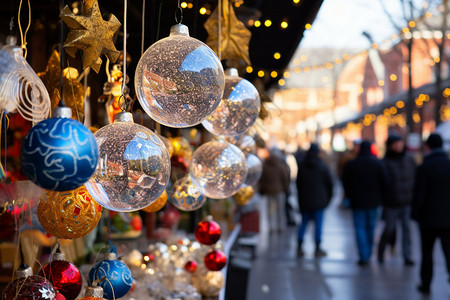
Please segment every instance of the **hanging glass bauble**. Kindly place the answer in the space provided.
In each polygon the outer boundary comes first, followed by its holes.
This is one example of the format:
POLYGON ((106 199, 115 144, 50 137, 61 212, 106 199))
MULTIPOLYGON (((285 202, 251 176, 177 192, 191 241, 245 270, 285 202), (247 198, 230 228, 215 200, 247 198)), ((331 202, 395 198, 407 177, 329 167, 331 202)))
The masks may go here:
POLYGON ((64 296, 66 300, 72 300, 76 299, 81 290, 82 284, 82 278, 80 272, 77 267, 73 264, 65 260, 65 256, 57 250, 51 262, 42 267, 39 273, 39 276, 42 276, 48 279, 53 285, 56 290, 64 296))
POLYGON ((207 219, 198 223, 195 229, 195 236, 198 242, 205 245, 211 245, 215 244, 220 238, 221 236, 221 229, 219 225, 219 224, 214 221, 213 220, 211 215, 207 219))
POLYGON ((136 69, 135 80, 136 94, 141 105, 148 115, 159 123, 171 127, 189 127, 200 123, 215 110, 220 103, 224 88, 224 72, 220 61, 217 56, 206 44, 189 36, 189 30, 184 24, 172 25, 170 36, 160 40, 147 49, 140 59, 136 69))
POLYGON ((202 124, 208 131, 218 136, 229 136, 240 135, 247 131, 254 123, 259 114, 260 106, 260 98, 257 89, 248 80, 239 77, 236 69, 232 68, 226 71, 224 93, 221 102, 214 112, 205 119, 202 124))
POLYGON ((47 118, 49 114, 51 105, 50 98, 46 88, 44 84, 31 67, 23 56, 22 48, 16 46, 17 39, 13 36, 8 36, 7 43, 0 51, 0 111, 5 110, 8 112, 18 111, 24 119, 34 122, 38 122, 47 118))
POLYGON ((248 170, 247 177, 244 183, 248 185, 255 185, 259 180, 262 174, 263 169, 263 165, 261 159, 259 159, 256 155, 252 154, 248 154, 246 157, 246 161, 248 170))
POLYGON ((52 118, 40 122, 30 129, 22 144, 21 153, 21 158, 22 168, 26 176, 37 185, 47 190, 66 191, 76 189, 85 183, 92 175, 95 171, 99 157, 97 143, 91 131, 78 121, 71 119, 72 115, 71 109, 67 107, 58 107, 54 109, 52 118))
POLYGON ((156 212, 160 210, 166 205, 168 198, 166 190, 164 190, 162 194, 153 202, 148 206, 143 208, 142 211, 149 213, 156 212))
POLYGON ((235 200, 237 204, 242 206, 248 204, 252 198, 254 194, 254 190, 252 186, 244 183, 236 194, 233 195, 233 199, 235 200))
POLYGON ((202 145, 194 152, 189 171, 195 183, 202 189, 202 193, 208 197, 218 199, 228 198, 238 191, 242 183, 244 182, 247 175, 247 168, 245 156, 239 148, 223 140, 213 140, 202 145))
POLYGON ((124 112, 116 115, 114 123, 107 125, 96 132, 95 137, 99 146, 99 164, 97 170, 85 185, 91 196, 102 206, 114 211, 124 212, 138 210, 148 206, 162 194, 169 180, 170 170, 170 161, 168 152, 162 141, 151 131, 145 127, 134 123, 131 113, 124 112))
POLYGON ((82 237, 88 234, 97 226, 102 214, 102 207, 93 199, 84 186, 82 186, 74 190, 65 192, 46 191, 40 198, 37 213, 40 223, 48 233, 58 238, 65 239, 74 239, 82 237))
POLYGON ((168 138, 165 137, 159 134, 157 134, 158 136, 164 144, 168 151, 169 155, 169 157, 172 157, 173 153, 174 153, 174 149, 171 143, 168 138))
POLYGON ((55 290, 53 286, 50 281, 41 276, 33 275, 32 268, 27 266, 23 265, 17 270, 17 276, 18 278, 8 284, 4 290, 2 296, 1 300, 24 300, 37 299, 56 300, 55 290))
POLYGON ((88 284, 91 285, 96 280, 101 280, 98 285, 103 288, 104 295, 103 297, 107 299, 117 299, 126 295, 131 288, 133 283, 133 278, 130 269, 122 262, 116 259, 115 253, 107 252, 103 260, 95 264, 93 268, 89 271, 88 278, 88 284))
POLYGON ((190 260, 185 263, 184 268, 187 272, 192 273, 194 273, 197 269, 197 265, 198 265, 196 261, 194 260, 190 260))
POLYGON ((227 137, 226 140, 231 143, 237 146, 244 154, 245 155, 252 154, 256 154, 256 145, 255 141, 251 136, 247 135, 243 135, 241 136, 237 136, 227 137))
POLYGON ((199 270, 195 273, 199 273, 192 278, 193 284, 200 294, 206 297, 215 297, 219 295, 221 289, 224 287, 225 283, 224 274, 223 276, 222 272, 203 270, 199 270))
POLYGON ((215 271, 219 271, 224 268, 227 262, 227 258, 225 254, 220 250, 212 250, 206 254, 204 261, 205 265, 208 270, 215 271))
POLYGON ((202 194, 202 190, 193 181, 191 176, 188 175, 178 180, 173 184, 169 201, 176 207, 181 210, 186 211, 193 211, 198 209, 202 207, 206 202, 207 198, 202 194))

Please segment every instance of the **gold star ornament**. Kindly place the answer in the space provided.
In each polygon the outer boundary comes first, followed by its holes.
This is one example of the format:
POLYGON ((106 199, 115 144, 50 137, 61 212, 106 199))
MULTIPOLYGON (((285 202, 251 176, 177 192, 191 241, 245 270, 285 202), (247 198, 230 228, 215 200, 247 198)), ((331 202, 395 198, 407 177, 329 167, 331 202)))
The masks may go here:
MULTIPOLYGON (((222 0, 222 15, 220 16, 221 24, 221 30, 220 34, 221 44, 221 59, 242 59, 247 65, 251 65, 249 54, 249 44, 251 37, 251 33, 245 26, 236 16, 233 7, 229 4, 229 0, 222 0)), ((207 44, 209 46, 218 54, 217 47, 219 37, 218 30, 218 6, 205 23, 204 26, 208 33, 207 44)))
POLYGON ((115 62, 121 53, 115 47, 113 40, 115 32, 120 28, 121 24, 115 16, 111 14, 108 21, 103 20, 97 0, 85 0, 81 15, 74 15, 68 6, 64 7, 60 15, 65 24, 69 27, 70 31, 64 44, 64 48, 70 56, 75 57, 78 48, 83 51, 83 69, 90 67, 98 74, 102 61, 99 55, 104 54, 108 57, 110 61, 115 62))

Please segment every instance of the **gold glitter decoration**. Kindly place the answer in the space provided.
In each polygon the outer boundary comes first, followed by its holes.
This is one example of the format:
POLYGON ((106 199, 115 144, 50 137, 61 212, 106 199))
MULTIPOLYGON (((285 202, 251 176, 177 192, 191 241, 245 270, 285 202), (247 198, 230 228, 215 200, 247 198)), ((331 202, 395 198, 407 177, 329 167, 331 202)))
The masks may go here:
POLYGON ((104 54, 108 57, 110 61, 115 62, 120 55, 113 42, 113 38, 116 31, 120 28, 121 24, 117 18, 111 14, 108 20, 103 20, 97 0, 85 0, 81 16, 73 14, 68 6, 64 7, 60 15, 61 18, 67 26, 71 29, 64 44, 64 48, 70 56, 75 57, 78 48, 83 51, 83 69, 90 67, 97 73, 99 72, 102 62, 100 55, 104 54))
POLYGON ((252 186, 247 185, 243 184, 242 186, 234 196, 233 194, 233 198, 237 204, 242 206, 248 204, 252 198, 254 194, 254 190, 252 186))
POLYGON ((100 219, 102 211, 101 207, 92 197, 87 191, 85 187, 82 186, 74 190, 63 192, 47 191, 41 196, 37 211, 38 217, 41 224, 48 233, 58 238, 67 239, 74 239, 85 236, 93 230, 97 225, 100 219))
MULTIPOLYGON (((242 59, 247 65, 251 65, 249 53, 249 44, 251 37, 251 33, 245 26, 236 16, 233 7, 229 4, 229 0, 222 0, 221 32, 220 36, 221 40, 221 59, 242 59)), ((209 46, 217 53, 218 39, 218 6, 205 23, 204 26, 208 33, 207 44, 209 46)))
POLYGON ((148 206, 142 209, 142 211, 149 213, 156 212, 160 210, 164 207, 167 202, 168 198, 166 190, 164 190, 160 197, 153 202, 148 206))
MULTIPOLYGON (((64 104, 72 109, 72 117, 82 122, 84 115, 84 102, 85 90, 84 85, 77 81, 78 74, 78 70, 74 68, 65 68, 63 71, 63 94, 64 104)), ((60 55, 55 49, 49 58, 47 66, 44 72, 41 72, 37 74, 43 82, 49 94, 51 102, 52 110, 57 107, 61 99, 59 91, 61 90, 60 73, 61 75, 60 60, 60 55)))

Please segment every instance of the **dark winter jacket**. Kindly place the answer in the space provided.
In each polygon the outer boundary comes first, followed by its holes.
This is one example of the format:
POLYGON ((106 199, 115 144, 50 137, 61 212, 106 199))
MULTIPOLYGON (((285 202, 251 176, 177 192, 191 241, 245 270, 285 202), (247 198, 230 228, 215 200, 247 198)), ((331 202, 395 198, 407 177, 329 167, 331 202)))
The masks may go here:
POLYGON ((303 161, 299 166, 296 183, 297 183, 298 196, 299 206, 301 211, 310 211, 325 208, 329 203, 331 199, 333 186, 332 182, 332 178, 328 168, 324 162, 316 155, 307 155, 303 161))
POLYGON ((285 192, 289 187, 290 179, 289 173, 289 169, 286 163, 280 158, 275 155, 270 155, 263 163, 263 171, 261 177, 259 181, 259 192, 263 195, 273 195, 285 192))
POLYGON ((412 156, 406 153, 397 153, 392 151, 388 151, 383 161, 385 163, 389 177, 388 189, 385 197, 383 200, 383 206, 390 207, 401 207, 409 205, 412 203, 415 172, 417 166, 412 156))
POLYGON ((343 183, 345 192, 350 201, 350 205, 352 209, 365 209, 374 208, 381 204, 387 188, 388 176, 385 165, 371 153, 370 147, 370 143, 364 141, 361 145, 360 151, 357 157, 346 164, 343 171, 343 183))
POLYGON ((417 220, 420 226, 427 228, 440 229, 450 229, 450 160, 447 154, 441 149, 434 151, 424 158, 423 164, 417 168, 414 187, 414 192, 412 214, 413 219, 417 220))

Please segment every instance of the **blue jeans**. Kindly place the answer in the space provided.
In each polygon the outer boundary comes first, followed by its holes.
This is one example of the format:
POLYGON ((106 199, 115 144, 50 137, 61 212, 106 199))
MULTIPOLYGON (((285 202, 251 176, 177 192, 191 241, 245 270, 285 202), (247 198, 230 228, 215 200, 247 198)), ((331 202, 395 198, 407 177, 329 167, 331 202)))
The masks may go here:
POLYGON ((306 211, 301 211, 302 219, 301 224, 298 231, 298 240, 299 242, 303 242, 304 235, 307 228, 307 226, 310 220, 313 220, 315 224, 315 240, 316 244, 320 244, 321 241, 322 229, 324 210, 322 209, 318 209, 320 210, 306 211))
POLYGON ((356 239, 360 260, 360 261, 365 262, 369 261, 372 253, 372 249, 374 241, 374 231, 376 222, 377 214, 377 208, 372 208, 368 209, 353 209, 353 218, 355 230, 356 239))

